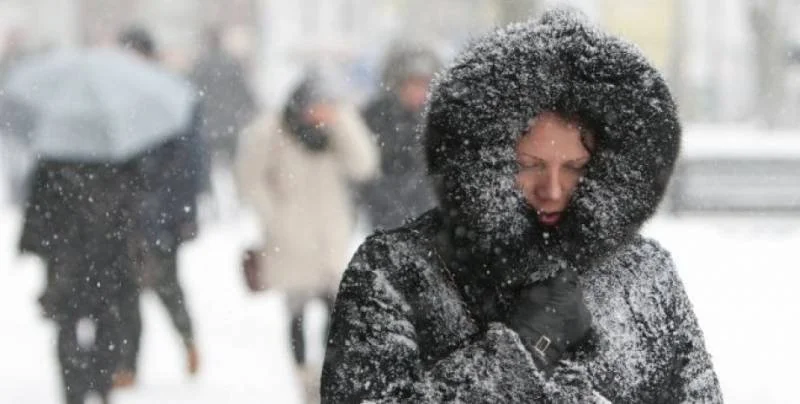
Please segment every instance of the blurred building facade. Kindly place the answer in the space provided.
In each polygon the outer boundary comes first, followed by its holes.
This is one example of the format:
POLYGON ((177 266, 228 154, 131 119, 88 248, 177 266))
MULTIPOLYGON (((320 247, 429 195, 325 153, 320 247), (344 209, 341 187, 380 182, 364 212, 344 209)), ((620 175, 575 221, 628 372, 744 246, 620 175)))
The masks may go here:
POLYGON ((278 105, 294 79, 299 76, 303 66, 312 62, 341 71, 359 96, 374 85, 384 47, 397 37, 428 43, 447 59, 471 36, 510 21, 523 20, 556 3, 568 3, 585 11, 594 20, 636 43, 667 75, 679 100, 685 118, 700 122, 754 121, 769 126, 800 126, 800 27, 790 19, 800 14, 800 0, 373 0, 305 0, 294 2, 279 0, 0 0, 0 36, 19 30, 27 47, 36 48, 108 43, 120 27, 137 22, 153 30, 165 62, 177 70, 185 70, 204 48, 206 27, 215 26, 223 28, 225 48, 244 61, 266 106, 278 105))
MULTIPOLYGON (((79 41, 79 34, 77 10, 76 4, 78 0, 0 0, 0 39, 5 39, 11 35, 17 37, 28 50, 37 50, 51 47, 76 45, 79 41)), ((4 54, 6 45, 4 40, 0 40, 0 55, 4 54)))

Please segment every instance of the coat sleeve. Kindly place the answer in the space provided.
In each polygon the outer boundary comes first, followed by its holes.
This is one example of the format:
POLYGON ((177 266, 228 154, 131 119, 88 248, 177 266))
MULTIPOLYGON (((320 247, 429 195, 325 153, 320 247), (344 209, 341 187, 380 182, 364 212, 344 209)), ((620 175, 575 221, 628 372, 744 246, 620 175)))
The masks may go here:
POLYGON ((197 203, 196 198, 200 188, 201 163, 199 159, 201 152, 200 138, 196 133, 190 132, 177 139, 174 149, 163 166, 165 170, 160 173, 165 183, 159 190, 170 192, 166 204, 178 232, 183 226, 197 227, 197 203))
POLYGON ((276 156, 270 152, 275 149, 274 142, 278 141, 273 131, 278 130, 269 118, 261 118, 242 132, 235 162, 235 180, 240 195, 243 201, 261 213, 263 221, 271 222, 272 212, 274 208, 272 196, 274 190, 270 190, 269 178, 275 167, 276 156))
POLYGON ((492 323, 488 329, 431 366, 424 366, 421 361, 416 330, 409 316, 412 311, 404 297, 387 278, 385 271, 391 263, 373 242, 368 241, 355 256, 344 276, 335 305, 321 383, 322 403, 392 402, 438 403, 455 401, 480 403, 515 402, 570 402, 599 403, 606 402, 592 388, 581 366, 567 364, 547 381, 537 369, 516 333, 500 323, 492 323))
POLYGON ((373 138, 358 112, 352 107, 342 107, 339 116, 339 120, 334 131, 335 135, 334 146, 345 172, 350 179, 359 182, 367 181, 377 176, 380 155, 377 146, 373 138))
POLYGON ((660 389, 665 398, 661 401, 672 403, 678 402, 685 403, 703 402, 708 403, 722 403, 723 399, 718 380, 713 368, 711 358, 705 347, 704 338, 691 304, 669 254, 659 247, 655 247, 661 252, 657 254, 658 267, 664 270, 664 281, 658 284, 658 292, 667 317, 667 336, 664 340, 671 345, 672 358, 668 361, 672 364, 667 375, 668 385, 660 389))

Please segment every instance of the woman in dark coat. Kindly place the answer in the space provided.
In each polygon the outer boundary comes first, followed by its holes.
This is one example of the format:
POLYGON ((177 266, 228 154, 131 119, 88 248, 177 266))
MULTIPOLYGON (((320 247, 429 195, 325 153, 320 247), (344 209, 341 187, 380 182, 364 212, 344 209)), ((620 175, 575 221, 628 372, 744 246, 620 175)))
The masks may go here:
POLYGON ((623 403, 722 402, 721 391, 690 303, 668 253, 655 242, 638 235, 639 226, 653 214, 662 197, 678 153, 681 132, 675 106, 664 80, 632 46, 596 30, 570 11, 553 10, 534 23, 512 25, 473 43, 437 81, 430 97, 425 131, 428 168, 436 183, 440 206, 405 227, 371 236, 357 252, 343 278, 335 306, 322 380, 322 402, 540 402, 557 403, 614 402, 623 403))

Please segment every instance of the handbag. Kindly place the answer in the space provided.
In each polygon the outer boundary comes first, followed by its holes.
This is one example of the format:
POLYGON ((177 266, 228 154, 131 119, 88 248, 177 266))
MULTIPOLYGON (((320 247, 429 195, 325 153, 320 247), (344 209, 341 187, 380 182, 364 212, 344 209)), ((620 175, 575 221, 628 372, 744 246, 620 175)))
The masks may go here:
POLYGON ((249 291, 255 293, 261 292, 267 289, 266 284, 262 281, 263 261, 263 253, 261 249, 247 249, 244 253, 241 263, 246 285, 249 291))

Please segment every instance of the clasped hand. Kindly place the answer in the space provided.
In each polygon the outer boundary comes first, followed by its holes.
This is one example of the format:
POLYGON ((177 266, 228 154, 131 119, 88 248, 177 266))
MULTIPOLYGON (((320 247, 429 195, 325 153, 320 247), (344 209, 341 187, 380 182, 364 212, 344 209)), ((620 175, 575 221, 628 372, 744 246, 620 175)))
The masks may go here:
POLYGON ((583 340, 591 329, 591 316, 585 304, 576 271, 565 269, 552 278, 523 288, 516 297, 511 306, 505 322, 511 328, 518 333, 524 345, 530 352, 538 368, 549 375, 563 355, 583 340))

